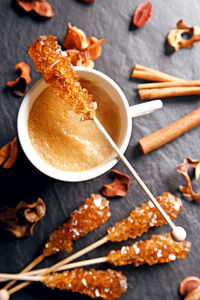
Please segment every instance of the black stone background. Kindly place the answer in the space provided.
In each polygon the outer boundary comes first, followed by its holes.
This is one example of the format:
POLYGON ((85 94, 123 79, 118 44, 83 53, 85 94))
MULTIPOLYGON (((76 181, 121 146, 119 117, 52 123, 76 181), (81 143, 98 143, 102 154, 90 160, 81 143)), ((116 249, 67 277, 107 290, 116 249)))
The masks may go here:
MULTIPOLYGON (((95 63, 95 68, 105 73, 120 85, 131 105, 140 103, 136 89, 139 80, 130 79, 132 67, 137 63, 154 68, 185 79, 200 79, 199 63, 200 44, 196 44, 190 49, 182 49, 175 53, 169 55, 166 50, 166 37, 169 30, 175 27, 177 21, 181 18, 190 25, 200 25, 199 16, 200 5, 199 1, 176 0, 160 1, 152 0, 153 8, 152 17, 146 25, 139 29, 135 29, 131 24, 133 13, 140 1, 118 0, 98 0, 93 3, 84 3, 74 0, 49 0, 56 15, 50 19, 41 18, 32 13, 25 13, 14 1, 6 0, 0 0, 0 76, 1 80, 0 97, 0 147, 8 142, 17 134, 16 123, 17 115, 22 99, 14 97, 6 86, 6 82, 17 77, 13 66, 20 61, 26 61, 31 67, 32 85, 42 76, 35 71, 27 50, 28 45, 34 42, 39 35, 55 34, 61 44, 67 28, 68 21, 85 31, 88 36, 94 35, 99 38, 106 38, 107 42, 102 47, 102 55, 95 63)), ((77 183, 66 183, 49 178, 35 169, 21 151, 14 167, 8 170, 0 170, 0 205, 12 206, 23 200, 31 203, 39 197, 43 198, 47 207, 47 212, 44 218, 36 225, 33 236, 22 239, 16 239, 9 233, 1 229, 0 240, 0 272, 18 272, 38 255, 40 254, 49 234, 67 219, 71 212, 82 204, 87 196, 95 192, 99 192, 102 185, 111 181, 111 177, 108 173, 89 181, 77 183)), ((176 168, 187 156, 200 160, 199 147, 200 149, 199 128, 196 128, 161 148, 144 156, 138 148, 137 140, 176 120, 198 107, 200 103, 200 96, 188 97, 172 98, 163 100, 164 105, 163 109, 147 116, 134 119, 131 141, 125 154, 153 193, 159 195, 166 191, 181 197, 178 186, 184 183, 183 177, 176 173, 176 168)), ((180 281, 185 277, 191 275, 200 276, 199 263, 200 204, 191 202, 183 198, 184 209, 177 218, 176 223, 186 227, 188 240, 192 241, 192 248, 187 258, 173 263, 135 268, 130 265, 119 269, 128 277, 128 290, 120 299, 164 299, 171 300, 180 299, 178 288, 180 281)), ((112 216, 108 222, 74 244, 74 252, 97 240, 105 235, 107 227, 119 220, 128 216, 131 210, 143 202, 147 201, 147 197, 132 177, 131 185, 127 195, 123 198, 110 200, 110 205, 112 216)), ((52 299, 89 299, 89 297, 68 292, 52 291, 38 283, 34 284, 12 296, 15 300, 52 299)), ((109 250, 119 248, 123 245, 132 244, 130 240, 126 242, 113 244, 109 243, 83 257, 84 259, 103 256, 107 254, 109 250)), ((168 232, 169 228, 165 225, 161 228, 156 228, 143 235, 141 239, 148 238, 153 234, 168 232)), ((67 254, 63 253, 45 260, 42 266, 50 265, 67 254)), ((128 173, 124 165, 120 161, 115 167, 120 171, 128 173)), ((96 267, 105 269, 112 266, 105 264, 96 267)), ((198 191, 198 182, 195 187, 198 191)))

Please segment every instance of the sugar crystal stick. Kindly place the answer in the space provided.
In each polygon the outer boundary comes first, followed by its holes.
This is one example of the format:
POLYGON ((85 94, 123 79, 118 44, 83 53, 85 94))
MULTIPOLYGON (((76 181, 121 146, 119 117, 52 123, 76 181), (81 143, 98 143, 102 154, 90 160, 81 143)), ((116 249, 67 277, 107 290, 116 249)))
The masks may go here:
MULTIPOLYGON (((24 272, 30 270, 42 261, 46 257, 54 254, 65 250, 68 252, 72 251, 73 240, 77 240, 81 237, 86 236, 88 232, 92 231, 99 226, 106 222, 110 216, 109 205, 109 201, 105 198, 98 194, 91 194, 91 196, 85 200, 87 201, 71 214, 69 220, 52 233, 51 234, 43 250, 43 253, 39 256, 22 271, 24 272)), ((7 289, 15 283, 12 281, 7 284, 3 289, 7 289)))
POLYGON ((131 264, 136 267, 146 264, 151 266, 158 263, 167 263, 175 261, 177 259, 185 259, 191 247, 191 243, 187 241, 177 242, 173 240, 169 234, 162 234, 158 235, 154 235, 148 240, 140 240, 129 246, 124 246, 118 250, 111 250, 106 257, 103 257, 80 261, 62 266, 57 271, 66 271, 62 273, 55 273, 40 277, 40 274, 46 269, 37 270, 23 274, 0 274, 0 279, 8 279, 12 278, 22 280, 26 280, 37 281, 41 278, 40 280, 52 289, 56 288, 77 291, 81 293, 86 293, 92 297, 98 296, 98 295, 106 299, 112 296, 115 297, 119 297, 126 288, 126 280, 121 273, 114 273, 117 272, 112 270, 102 271, 97 271, 93 270, 85 271, 82 269, 76 269, 84 266, 87 266, 106 262, 117 266, 122 266, 131 264), (74 269, 74 270, 70 272, 65 270, 74 269))
POLYGON ((74 292, 78 292, 82 294, 86 294, 93 298, 98 298, 100 297, 104 299, 109 300, 115 299, 121 296, 121 294, 125 292, 127 288, 127 281, 125 276, 120 272, 113 270, 109 269, 105 271, 92 269, 88 270, 79 269, 75 269, 71 271, 66 271, 62 273, 54 273, 51 275, 46 275, 43 281, 44 284, 52 289, 57 288, 61 290, 68 290, 74 292))
POLYGON ((95 113, 96 105, 92 100, 92 95, 89 95, 87 90, 81 87, 81 85, 73 71, 70 58, 68 58, 66 52, 62 51, 61 47, 57 44, 57 38, 50 35, 47 36, 40 36, 36 42, 29 46, 29 54, 33 60, 37 71, 42 73, 43 77, 50 87, 54 89, 59 96, 63 98, 73 106, 76 113, 83 114, 83 120, 92 119, 92 117, 95 113))
MULTIPOLYGON (((48 270, 50 268, 38 270, 23 274, 0 274, 0 278, 8 279, 12 278, 20 280, 41 281, 47 286, 53 289, 58 288, 61 290, 69 290, 83 294, 87 294, 93 298, 101 297, 105 299, 114 299, 120 296, 127 288, 126 278, 120 273, 113 270, 101 271, 92 269, 87 271, 82 269, 77 269, 78 267, 87 266, 94 264, 107 262, 116 266, 122 266, 132 264, 136 267, 144 264, 153 265, 159 263, 166 263, 174 261, 177 259, 185 259, 190 249, 191 243, 187 241, 177 242, 173 240, 169 234, 162 234, 158 235, 154 235, 148 240, 140 240, 129 246, 124 246, 118 250, 112 250, 109 252, 107 257, 101 257, 61 266, 57 271, 61 271, 66 270, 62 273, 56 273, 40 276, 44 270, 48 270), (73 268, 77 268, 71 271, 65 271, 73 268)), ((10 295, 7 291, 1 289, 1 293, 7 293, 8 299, 10 295)))
MULTIPOLYGON (((100 297, 106 300, 112 300, 117 298, 121 296, 121 294, 125 292, 127 288, 127 280, 125 276, 120 272, 115 271, 110 269, 106 270, 96 270, 92 269, 88 270, 79 269, 75 269, 71 271, 65 271, 62 273, 55 273, 43 276, 26 276, 22 274, 19 280, 39 281, 48 287, 52 289, 59 288, 57 289, 70 291, 88 295, 94 299, 100 297)), ((10 295, 9 291, 1 290, 0 295, 0 300, 9 299, 10 295)))
MULTIPOLYGON (((166 222, 151 201, 146 201, 148 202, 142 204, 140 207, 136 207, 130 214, 127 218, 120 221, 116 222, 114 226, 108 228, 108 237, 110 241, 114 242, 118 241, 118 242, 126 240, 129 238, 135 238, 142 235, 143 233, 148 231, 150 227, 156 227, 161 226, 166 223, 166 222)), ((178 214, 182 209, 182 201, 178 198, 172 194, 167 192, 156 198, 161 207, 167 212, 169 216, 172 220, 176 218, 178 214)))
MULTIPOLYGON (((43 272, 45 273, 58 270, 62 266, 69 263, 74 260, 108 242, 109 240, 114 242, 117 241, 121 241, 129 238, 133 238, 140 235, 145 232, 151 227, 158 226, 162 226, 166 221, 162 217, 153 204, 149 201, 140 206, 135 208, 126 219, 124 219, 118 222, 113 226, 108 229, 108 234, 101 239, 94 243, 81 250, 59 262, 47 269, 44 269, 43 272)), ((163 195, 157 198, 158 203, 165 208, 171 219, 174 219, 182 209, 182 203, 180 199, 169 193, 163 193, 163 195)), ((24 282, 11 289, 9 292, 14 293, 29 284, 28 282, 24 282)))
POLYGON ((43 252, 44 256, 49 256, 65 250, 68 252, 72 251, 73 240, 77 240, 81 237, 86 236, 88 232, 92 231, 107 221, 110 216, 109 206, 109 202, 103 197, 99 194, 91 194, 90 198, 87 198, 85 204, 79 207, 79 209, 74 211, 70 216, 69 221, 65 223, 52 233, 51 233, 48 241, 45 245, 43 252))
MULTIPOLYGON (((136 267, 141 266, 139 265, 147 264, 151 266, 158 263, 167 263, 175 261, 177 259, 185 259, 191 247, 191 243, 188 241, 177 242, 173 240, 169 234, 164 233, 159 235, 154 235, 148 240, 141 240, 136 242, 131 245, 124 246, 118 250, 111 250, 106 257, 95 258, 64 265, 56 270, 61 271, 80 267, 107 262, 116 266, 122 266, 132 264, 136 267)), ((43 271, 48 269, 41 269, 39 270, 32 271, 24 274, 25 276, 42 274, 43 271)), ((0 277, 3 276, 5 275, 0 273, 0 277)), ((13 275, 14 276, 21 276, 19 275, 13 275)))
POLYGON ((179 258, 185 258, 190 250, 191 243, 187 241, 177 242, 173 240, 169 234, 162 234, 160 235, 153 235, 150 240, 139 241, 129 246, 124 246, 119 250, 114 250, 110 251, 107 258, 108 262, 116 266, 120 266, 130 264, 132 264, 137 267, 137 266, 142 265, 146 263, 150 266, 159 263, 167 263, 175 260, 179 258))

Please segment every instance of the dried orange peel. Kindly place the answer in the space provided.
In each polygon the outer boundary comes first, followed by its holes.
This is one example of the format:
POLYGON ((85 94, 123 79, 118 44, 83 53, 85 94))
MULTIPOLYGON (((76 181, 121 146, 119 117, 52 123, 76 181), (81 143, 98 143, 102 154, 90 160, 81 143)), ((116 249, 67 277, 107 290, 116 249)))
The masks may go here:
POLYGON ((74 73, 70 58, 67 56, 66 52, 62 51, 60 47, 57 42, 57 38, 51 35, 46 36, 40 36, 36 41, 36 42, 29 46, 29 53, 34 62, 36 70, 39 72, 41 72, 45 80, 50 87, 54 89, 57 94, 71 104, 76 114, 82 114, 81 120, 86 120, 93 119, 97 107, 96 103, 92 101, 93 99, 92 95, 88 94, 88 91, 84 88, 82 88, 80 83, 78 79, 74 73))
POLYGON ((195 160, 188 157, 186 158, 185 158, 183 163, 177 167, 176 171, 184 176, 186 182, 185 186, 180 185, 179 188, 180 191, 183 195, 184 196, 188 197, 191 200, 195 200, 198 202, 200 202, 200 193, 195 193, 193 190, 188 172, 189 168, 191 167, 195 169, 195 178, 197 181, 200 175, 200 162, 199 160, 195 160))
POLYGON ((200 26, 194 26, 192 27, 185 24, 182 19, 178 21, 177 25, 177 29, 173 29, 168 33, 167 38, 169 45, 173 47, 175 51, 177 51, 181 48, 183 47, 187 48, 191 48, 193 44, 200 41, 200 26), (184 35, 188 37, 187 39, 184 39, 184 35))
POLYGON ((18 153, 17 138, 15 137, 14 139, 5 145, 0 149, 0 167, 4 169, 7 169, 13 166, 17 158, 18 153))
POLYGON ((12 92, 18 96, 24 96, 24 95, 26 91, 27 85, 31 82, 30 71, 30 66, 24 62, 20 62, 16 64, 14 68, 17 70, 19 69, 21 72, 21 73, 17 79, 13 81, 8 81, 7 84, 8 87, 12 88, 12 92))
POLYGON ((63 46, 67 49, 66 51, 68 55, 71 59, 74 66, 84 66, 94 68, 94 60, 98 58, 101 54, 101 45, 107 40, 103 39, 99 40, 95 37, 91 37, 87 38, 87 37, 83 30, 80 29, 75 26, 72 26, 70 22, 68 22, 68 29, 63 41, 63 46))

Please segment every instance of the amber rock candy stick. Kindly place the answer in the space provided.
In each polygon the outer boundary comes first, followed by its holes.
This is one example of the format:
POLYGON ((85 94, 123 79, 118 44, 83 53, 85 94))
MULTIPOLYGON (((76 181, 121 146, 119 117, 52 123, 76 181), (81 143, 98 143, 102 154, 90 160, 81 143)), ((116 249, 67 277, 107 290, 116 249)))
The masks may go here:
MULTIPOLYGON (((118 222, 112 227, 108 228, 108 236, 109 240, 113 242, 118 241, 118 242, 139 236, 148 231, 150 227, 156 226, 160 226, 166 223, 165 220, 151 201, 149 201, 134 209, 129 216, 129 217, 118 222)), ((180 199, 169 193, 163 193, 163 195, 156 198, 158 202, 172 220, 177 216, 179 212, 182 208, 182 203, 180 199)))
POLYGON ((123 247, 119 250, 113 250, 109 252, 108 257, 108 262, 116 266, 120 266, 129 264, 133 264, 136 266, 142 265, 146 263, 152 265, 159 263, 165 263, 173 261, 179 258, 185 258, 190 250, 191 244, 189 241, 177 242, 172 239, 170 234, 163 234, 157 235, 152 236, 150 240, 139 241, 134 243, 133 245, 123 247))
POLYGON ((51 275, 46 275, 43 283, 48 287, 52 289, 57 288, 61 290, 66 290, 83 294, 86 294, 93 298, 97 298, 101 297, 108 300, 115 299, 121 296, 122 293, 126 291, 127 287, 127 281, 125 276, 120 272, 113 270, 109 269, 105 271, 92 269, 88 270, 79 269, 75 269, 71 271, 65 271, 62 273, 54 273, 51 275))
POLYGON ((59 96, 63 98, 73 106, 76 113, 79 114, 83 114, 82 120, 92 119, 95 115, 96 103, 92 102, 93 97, 88 93, 87 89, 81 87, 81 85, 74 73, 71 63, 70 59, 57 43, 57 38, 51 35, 46 36, 40 36, 33 44, 29 46, 29 55, 33 60, 37 71, 42 73, 43 76, 48 85, 56 91, 59 96))
POLYGON ((88 232, 92 231, 99 226, 106 222, 110 216, 109 205, 109 201, 105 198, 98 194, 92 194, 89 199, 87 197, 85 204, 81 206, 71 214, 69 221, 65 223, 52 233, 51 234, 49 240, 45 245, 43 252, 44 256, 49 256, 56 253, 60 251, 66 250, 68 252, 72 251, 73 240, 77 240, 81 237, 85 236, 88 232))
MULTIPOLYGON (((30 270, 42 261, 45 257, 50 256, 64 250, 68 252, 72 251, 73 240, 77 240, 81 237, 85 236, 90 231, 92 231, 99 226, 105 223, 111 215, 109 209, 109 201, 105 198, 98 194, 91 194, 90 198, 87 198, 85 204, 80 207, 71 214, 69 221, 65 223, 50 235, 49 240, 45 245, 43 250, 43 254, 39 256, 26 267, 22 271, 22 273, 30 270)), ((11 281, 3 288, 7 289, 13 285, 16 281, 11 281)))

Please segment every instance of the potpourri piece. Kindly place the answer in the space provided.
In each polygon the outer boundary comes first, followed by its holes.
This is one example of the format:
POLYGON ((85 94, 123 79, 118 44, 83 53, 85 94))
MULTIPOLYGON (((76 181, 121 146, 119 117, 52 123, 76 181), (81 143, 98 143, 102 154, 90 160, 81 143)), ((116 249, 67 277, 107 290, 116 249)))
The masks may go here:
POLYGON ((65 271, 62 273, 54 273, 51 275, 46 275, 43 283, 48 287, 52 289, 57 288, 61 290, 66 290, 74 292, 78 292, 82 294, 86 294, 93 298, 97 298, 101 297, 104 299, 111 300, 120 297, 122 293, 126 291, 127 287, 127 281, 125 276, 120 272, 113 270, 108 269, 106 271, 90 269, 91 270, 75 269, 71 271, 65 271))
POLYGON ((179 189, 183 196, 187 197, 191 200, 196 200, 194 201, 200 202, 200 193, 198 193, 194 192, 191 182, 191 180, 188 172, 189 170, 189 168, 194 168, 195 172, 195 179, 198 180, 200 175, 200 161, 198 160, 187 157, 186 157, 181 165, 179 165, 176 169, 177 172, 181 174, 182 174, 185 179, 185 186, 180 185, 179 188, 179 189))
POLYGON ((162 234, 160 235, 153 235, 150 240, 139 241, 134 243, 133 245, 128 246, 124 246, 119 250, 113 250, 109 252, 108 257, 108 262, 116 266, 120 266, 129 264, 133 264, 136 266, 142 265, 146 263, 152 265, 159 263, 171 262, 179 258, 185 258, 190 250, 191 244, 189 241, 177 242, 172 239, 170 234, 162 234))
POLYGON ((107 197, 113 197, 118 196, 122 197, 126 195, 128 191, 130 183, 130 177, 124 173, 118 171, 118 170, 113 169, 110 171, 114 173, 114 180, 112 183, 108 184, 102 186, 101 191, 102 194, 107 197))
POLYGON ((152 6, 151 2, 145 1, 144 1, 140 3, 136 9, 133 18, 133 25, 134 25, 139 28, 146 24, 151 16, 152 12, 152 6))
POLYGON ((179 288, 179 292, 182 297, 186 297, 184 299, 190 300, 199 299, 200 295, 200 278, 195 276, 189 276, 185 278, 181 281, 179 288))
POLYGON ((7 169, 13 166, 16 161, 18 154, 18 148, 17 141, 17 137, 15 137, 15 138, 2 147, 0 149, 0 168, 7 169))
POLYGON ((68 252, 72 251, 73 240, 77 240, 81 237, 85 236, 88 232, 92 231, 99 226, 106 222, 110 216, 109 205, 109 201, 105 198, 98 194, 92 194, 89 199, 88 197, 85 203, 72 213, 68 222, 65 223, 50 235, 49 241, 46 244, 43 253, 46 257, 56 253, 60 251, 66 250, 68 252))
POLYGON ((183 47, 187 48, 191 48, 193 44, 200 41, 200 26, 189 26, 184 23, 182 19, 178 21, 176 27, 178 28, 170 30, 167 36, 167 40, 169 44, 169 45, 173 47, 175 51, 177 51, 181 48, 183 47))
MULTIPOLYGON (((131 213, 128 218, 122 220, 118 222, 112 227, 108 228, 108 237, 111 242, 127 240, 129 238, 134 238, 143 234, 141 233, 147 232, 150 227, 156 226, 160 226, 166 223, 165 220, 151 201, 148 201, 140 206, 135 208, 131 213)), ((177 216, 179 212, 182 208, 182 203, 180 199, 169 193, 163 193, 163 195, 156 198, 159 203, 172 220, 177 216)))
POLYGON ((40 36, 36 41, 36 42, 29 46, 29 55, 33 60, 37 71, 42 73, 43 76, 48 85, 55 90, 57 94, 71 104, 77 114, 83 114, 81 121, 91 119, 95 116, 96 103, 92 101, 93 97, 88 93, 87 89, 81 87, 81 85, 74 73, 71 63, 70 59, 57 43, 57 38, 50 35, 47 36, 40 36))
POLYGON ((21 73, 16 80, 7 82, 7 86, 10 87, 13 93, 14 94, 18 96, 24 96, 26 92, 27 88, 27 85, 31 82, 30 71, 30 66, 24 62, 22 61, 18 63, 14 66, 15 70, 20 70, 21 72, 21 73))
POLYGON ((92 36, 88 38, 83 30, 74 26, 73 27, 69 21, 68 24, 68 29, 63 41, 63 46, 67 49, 66 52, 70 58, 71 60, 72 65, 77 66, 82 66, 94 68, 94 60, 98 58, 101 54, 101 45, 105 43, 107 41, 104 39, 98 40, 96 37, 92 36))
POLYGON ((16 0, 16 1, 24 10, 28 12, 33 11, 34 11, 39 15, 43 17, 45 17, 49 18, 54 16, 54 14, 53 10, 51 6, 47 1, 43 0, 16 0))
POLYGON ((26 203, 27 202, 22 201, 15 207, 7 207, 7 206, 0 208, 0 222, 5 225, 5 229, 11 232, 18 238, 22 238, 31 235, 33 235, 34 231, 34 228, 38 221, 45 215, 46 211, 46 206, 44 202, 41 198, 38 198, 38 200, 30 204, 26 203))

